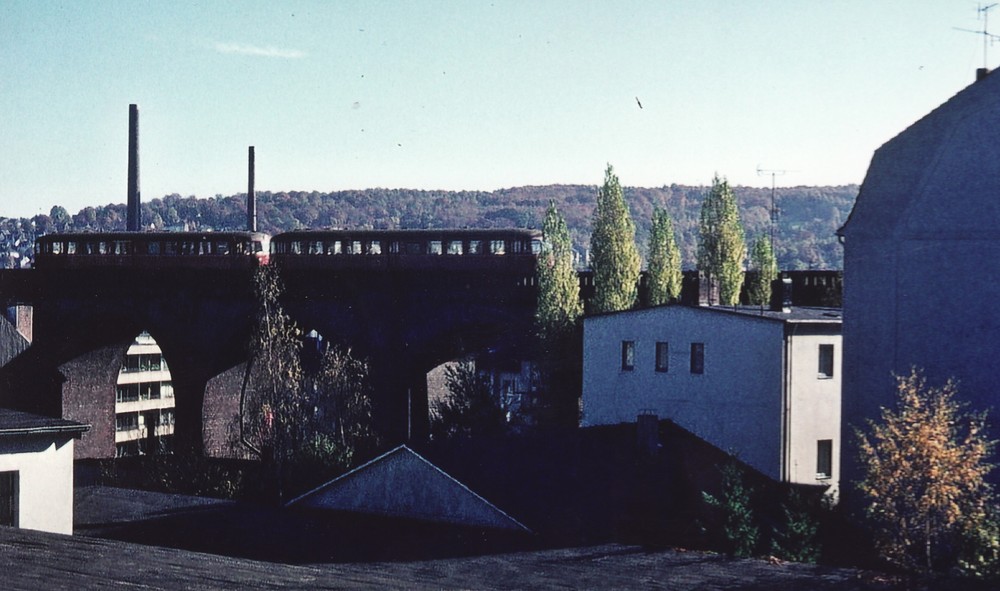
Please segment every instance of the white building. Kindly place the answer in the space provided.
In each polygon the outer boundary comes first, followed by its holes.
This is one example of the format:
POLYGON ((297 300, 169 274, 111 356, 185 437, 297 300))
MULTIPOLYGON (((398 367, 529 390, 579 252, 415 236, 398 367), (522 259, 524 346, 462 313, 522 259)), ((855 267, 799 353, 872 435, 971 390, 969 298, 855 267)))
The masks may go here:
MULTIPOLYGON (((975 82, 879 148, 874 155, 850 217, 839 233, 844 244, 844 335, 846 354, 844 362, 844 435, 867 419, 878 419, 880 407, 895 404, 895 375, 908 375, 912 366, 922 368, 929 384, 940 385, 950 378, 958 380, 960 400, 967 401, 974 412, 998 408, 1000 376, 994 367, 1000 348, 1000 131, 1000 73, 994 72, 975 82)), ((844 475, 852 479, 860 476, 858 465, 848 461, 844 475)), ((850 450, 844 458, 856 457, 850 450)))
POLYGON ((147 333, 143 331, 128 349, 117 381, 115 408, 115 444, 117 457, 170 451, 174 429, 174 411, 175 401, 170 373, 157 342, 147 333))
POLYGON ((797 308, 784 312, 748 307, 693 307, 672 305, 584 318, 583 426, 634 422, 639 414, 651 414, 670 420, 717 447, 735 454, 743 461, 776 480, 798 483, 836 485, 839 479, 841 326, 840 310, 820 308, 797 308))
POLYGON ((73 442, 90 426, 68 420, 51 418, 0 408, 0 525, 67 534, 73 534, 73 442))

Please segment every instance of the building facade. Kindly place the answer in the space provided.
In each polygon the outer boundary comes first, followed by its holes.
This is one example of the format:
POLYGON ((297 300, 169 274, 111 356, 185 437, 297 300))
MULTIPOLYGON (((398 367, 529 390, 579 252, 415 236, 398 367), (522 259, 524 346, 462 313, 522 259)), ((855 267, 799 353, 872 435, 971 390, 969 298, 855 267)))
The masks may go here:
POLYGON ((174 394, 169 369, 158 345, 148 333, 142 332, 128 348, 116 385, 115 416, 115 445, 116 457, 171 452, 174 427, 174 394))
MULTIPOLYGON (((844 440, 851 443, 850 430, 878 417, 880 408, 895 404, 895 375, 908 375, 913 366, 921 369, 931 385, 940 385, 953 377, 959 382, 959 399, 970 403, 970 410, 981 411, 997 407, 1000 377, 994 369, 1000 338, 1000 201, 1000 74, 992 73, 975 82, 879 148, 874 155, 850 217, 839 232, 844 246, 844 440)), ((854 480, 861 474, 856 462, 845 462, 845 475, 854 480)), ((852 450, 844 458, 857 457, 852 450)))
POLYGON ((719 448, 737 455, 740 459, 773 479, 795 483, 836 485, 839 480, 841 351, 841 320, 839 310, 824 308, 796 308, 786 312, 747 307, 697 307, 672 305, 584 318, 583 426, 633 422, 643 413, 672 421, 719 448))
POLYGON ((72 535, 73 527, 73 476, 74 442, 89 426, 68 420, 45 417, 0 408, 0 525, 24 528, 72 535))

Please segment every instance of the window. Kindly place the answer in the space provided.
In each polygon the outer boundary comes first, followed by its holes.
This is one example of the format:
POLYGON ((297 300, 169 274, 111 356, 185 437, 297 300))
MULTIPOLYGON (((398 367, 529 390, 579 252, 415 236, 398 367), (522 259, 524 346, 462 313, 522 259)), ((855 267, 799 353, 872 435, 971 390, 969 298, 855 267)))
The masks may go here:
POLYGON ((655 350, 655 371, 665 373, 669 371, 669 346, 667 342, 657 342, 655 350))
POLYGON ((690 374, 704 374, 704 343, 691 343, 690 370, 690 374))
POLYGON ((431 240, 428 245, 428 254, 435 255, 441 255, 443 251, 442 248, 442 241, 438 240, 431 240))
POLYGON ((482 254, 482 240, 469 240, 469 248, 468 250, 469 254, 482 254))
POLYGON ((490 240, 490 253, 494 255, 505 255, 505 244, 504 240, 490 240))
POLYGON ((19 473, 16 471, 7 471, 5 472, 0 472, 0 526, 7 526, 18 527, 19 473))
POLYGON ((370 255, 382 255, 382 250, 381 241, 377 240, 373 240, 368 243, 367 253, 370 255))
POLYGON ((453 240, 448 242, 447 254, 452 255, 463 255, 463 244, 461 240, 453 240))
POLYGON ((832 462, 833 440, 817 440, 817 479, 828 479, 832 477, 832 462))
POLYGON ((138 413, 133 412, 133 413, 116 414, 116 431, 131 431, 139 428, 139 418, 138 413))
POLYGON ((621 346, 621 367, 622 371, 631 371, 634 369, 635 349, 635 341, 622 341, 621 346))
POLYGON ((834 345, 830 344, 819 344, 818 367, 818 377, 822 379, 828 379, 834 377, 834 345))

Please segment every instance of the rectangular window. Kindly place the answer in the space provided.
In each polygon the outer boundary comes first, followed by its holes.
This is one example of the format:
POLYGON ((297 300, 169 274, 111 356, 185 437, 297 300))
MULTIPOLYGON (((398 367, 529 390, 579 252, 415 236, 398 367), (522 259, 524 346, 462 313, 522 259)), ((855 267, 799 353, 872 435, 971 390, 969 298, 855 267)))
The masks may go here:
POLYGON ((428 254, 435 255, 441 255, 443 251, 442 241, 438 240, 433 240, 428 243, 428 254))
POLYGON ((490 240, 490 254, 497 255, 505 255, 505 244, 504 240, 490 240))
POLYGON ((669 371, 669 346, 667 342, 657 342, 655 352, 655 371, 665 373, 669 371))
POLYGON ((690 370, 690 374, 704 374, 704 343, 691 343, 690 370))
POLYGON ((834 345, 830 344, 819 344, 818 367, 818 377, 822 379, 826 379, 834 377, 834 345))
POLYGON ((469 240, 469 247, 468 252, 473 255, 482 254, 482 240, 469 240))
POLYGON ((0 472, 0 526, 7 526, 18 527, 19 473, 16 471, 7 471, 5 472, 0 472))
POLYGON ((622 371, 631 371, 634 369, 635 349, 635 341, 621 341, 621 367, 622 371))
POLYGON ((832 477, 832 462, 833 440, 817 440, 817 466, 816 475, 817 479, 828 479, 832 477))

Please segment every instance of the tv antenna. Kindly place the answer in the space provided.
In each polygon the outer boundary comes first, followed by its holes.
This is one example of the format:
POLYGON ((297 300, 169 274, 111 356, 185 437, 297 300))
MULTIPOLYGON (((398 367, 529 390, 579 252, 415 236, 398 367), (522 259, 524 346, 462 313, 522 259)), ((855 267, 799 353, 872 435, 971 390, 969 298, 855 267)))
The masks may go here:
POLYGON ((775 244, 775 235, 779 212, 776 207, 775 198, 775 184, 777 176, 782 176, 791 171, 785 170, 764 169, 758 164, 757 171, 758 176, 766 175, 770 175, 772 183, 770 201, 770 240, 773 251, 775 244))
POLYGON ((955 30, 983 35, 983 48, 984 68, 988 68, 987 41, 991 46, 993 41, 1000 40, 1000 35, 992 34, 988 32, 988 14, 990 9, 997 7, 999 3, 993 3, 986 6, 977 5, 977 21, 979 16, 982 16, 983 30, 974 30, 963 28, 953 27, 955 30))

